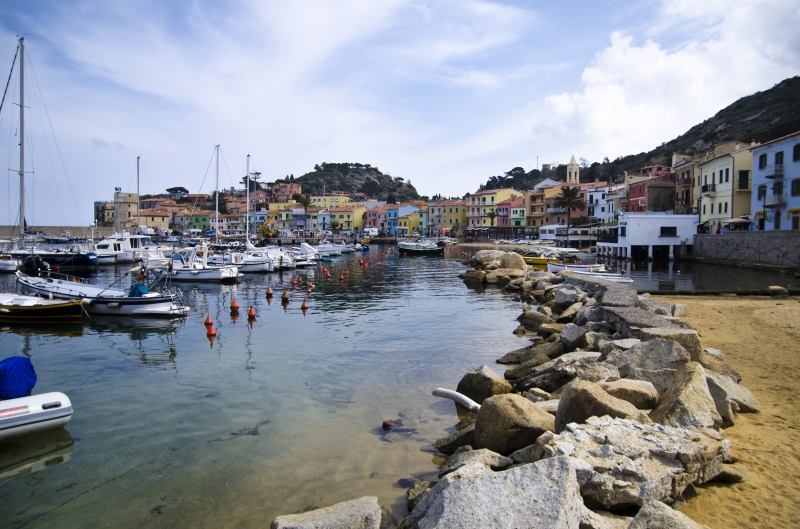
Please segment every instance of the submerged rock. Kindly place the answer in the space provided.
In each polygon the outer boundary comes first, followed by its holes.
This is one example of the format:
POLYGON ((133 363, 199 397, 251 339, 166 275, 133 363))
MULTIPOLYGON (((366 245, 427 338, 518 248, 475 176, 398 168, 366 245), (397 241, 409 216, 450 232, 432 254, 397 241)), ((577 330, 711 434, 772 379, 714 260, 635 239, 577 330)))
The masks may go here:
POLYGON ((339 503, 328 507, 299 514, 279 516, 272 522, 271 529, 380 529, 381 511, 377 501, 377 497, 371 496, 366 496, 357 499, 339 503))

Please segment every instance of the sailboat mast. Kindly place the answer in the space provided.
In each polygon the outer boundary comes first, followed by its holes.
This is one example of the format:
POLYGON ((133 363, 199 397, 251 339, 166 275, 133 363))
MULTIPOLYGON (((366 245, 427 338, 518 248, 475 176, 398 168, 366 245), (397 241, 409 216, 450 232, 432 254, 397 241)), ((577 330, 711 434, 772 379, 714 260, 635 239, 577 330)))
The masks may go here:
POLYGON ((246 176, 246 233, 245 235, 246 241, 249 241, 249 185, 250 173, 249 169, 250 155, 247 155, 246 176))
POLYGON ((19 221, 20 231, 20 248, 25 248, 24 240, 25 232, 25 191, 24 168, 24 37, 19 37, 20 58, 19 69, 20 89, 20 122, 19 126, 20 138, 20 162, 19 166, 20 188, 20 217, 19 221))
POLYGON ((136 233, 139 233, 141 223, 140 222, 140 177, 139 179, 140 156, 137 156, 137 166, 136 164, 137 170, 137 222, 136 233))
POLYGON ((215 234, 216 242, 219 243, 219 177, 219 144, 217 144, 215 148, 216 152, 216 172, 215 195, 215 220, 216 224, 215 229, 215 234))

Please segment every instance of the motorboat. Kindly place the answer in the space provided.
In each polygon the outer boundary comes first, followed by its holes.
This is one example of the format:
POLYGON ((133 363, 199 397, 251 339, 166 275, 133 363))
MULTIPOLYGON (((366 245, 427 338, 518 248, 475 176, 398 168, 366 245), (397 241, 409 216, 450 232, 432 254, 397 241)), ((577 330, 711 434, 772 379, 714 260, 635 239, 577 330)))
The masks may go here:
POLYGON ((353 244, 349 244, 342 241, 339 243, 335 243, 332 245, 339 249, 341 255, 342 254, 351 253, 355 253, 356 250, 353 244))
POLYGON ((601 279, 607 281, 618 283, 634 283, 633 278, 625 277, 624 273, 618 273, 610 271, 604 272, 593 272, 577 270, 573 270, 575 275, 581 277, 595 279, 601 279))
POLYGON ((547 262, 547 268, 548 272, 557 273, 564 270, 568 270, 590 272, 602 272, 607 270, 604 264, 567 264, 563 262, 547 262))
POLYGON ((64 394, 59 392, 51 392, 42 394, 0 401, 0 440, 25 435, 36 432, 60 428, 68 423, 73 413, 70 399, 64 394))
POLYGON ((46 299, 36 296, 23 295, 12 293, 0 293, 0 321, 39 322, 80 322, 83 312, 80 300, 62 300, 46 299))
POLYGON ((50 273, 43 276, 31 276, 18 271, 17 276, 18 283, 28 290, 49 298, 64 300, 77 300, 89 314, 158 316, 173 317, 185 316, 189 309, 178 300, 175 294, 165 289, 160 292, 151 292, 150 288, 157 282, 155 281, 149 286, 140 282, 134 282, 128 289, 104 287, 87 283, 84 279, 57 273, 50 273))
MULTIPOLYGON (((169 280, 174 281, 199 282, 237 282, 242 279, 237 265, 228 265, 212 266, 208 264, 209 250, 207 245, 203 244, 198 246, 181 249, 173 254, 171 262, 168 266, 169 280)), ((148 263, 145 268, 163 268, 165 265, 156 265, 152 266, 148 263)))
POLYGON ((290 251, 294 257, 296 268, 314 266, 320 259, 320 254, 315 248, 307 243, 303 242, 299 247, 293 247, 290 251))
POLYGON ((297 265, 294 255, 284 248, 277 246, 268 246, 261 249, 273 259, 274 266, 274 270, 287 269, 295 269, 297 265))
POLYGON ((243 252, 227 250, 223 252, 217 252, 209 256, 208 260, 209 264, 216 266, 225 265, 236 265, 241 273, 261 273, 272 272, 274 269, 272 258, 263 251, 256 250, 243 252))
POLYGON ((17 271, 22 263, 18 260, 13 258, 9 255, 0 255, 0 273, 13 273, 17 271))
POLYGON ((343 245, 337 245, 332 243, 327 239, 323 239, 315 248, 320 256, 339 256, 342 254, 341 247, 343 245))
POLYGON ((434 241, 426 239, 418 239, 414 242, 406 241, 402 241, 398 242, 398 250, 405 253, 426 254, 443 254, 444 250, 444 247, 439 245, 434 241))
POLYGON ((42 250, 34 248, 27 250, 19 250, 11 251, 10 254, 13 258, 24 262, 24 259, 29 256, 38 256, 52 268, 65 269, 96 269, 98 265, 97 255, 93 252, 87 251, 80 245, 74 245, 65 249, 50 249, 42 250))
POLYGON ((127 232, 113 234, 96 245, 95 249, 99 264, 116 264, 133 263, 142 260, 162 259, 168 262, 168 257, 164 256, 162 249, 150 236, 145 235, 131 234, 127 232))
POLYGON ((557 258, 540 256, 523 256, 523 259, 526 264, 537 266, 544 266, 550 263, 558 263, 559 261, 557 258))

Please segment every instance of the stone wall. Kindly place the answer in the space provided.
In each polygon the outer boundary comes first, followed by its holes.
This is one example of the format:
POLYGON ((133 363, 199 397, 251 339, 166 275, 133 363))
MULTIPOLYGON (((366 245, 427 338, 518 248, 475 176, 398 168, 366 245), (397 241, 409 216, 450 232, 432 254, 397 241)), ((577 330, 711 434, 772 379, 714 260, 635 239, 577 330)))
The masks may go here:
POLYGON ((800 268, 800 230, 778 230, 776 231, 751 231, 729 232, 717 235, 713 234, 698 234, 694 236, 693 257, 732 262, 738 264, 758 264, 800 268))

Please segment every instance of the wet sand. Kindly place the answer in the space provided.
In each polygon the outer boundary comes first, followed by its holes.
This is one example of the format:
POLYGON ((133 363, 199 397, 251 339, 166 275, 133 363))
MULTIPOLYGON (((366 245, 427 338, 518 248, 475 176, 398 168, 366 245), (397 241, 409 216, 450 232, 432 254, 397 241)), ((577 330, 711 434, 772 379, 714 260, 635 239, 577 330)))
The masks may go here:
POLYGON ((698 497, 689 501, 682 512, 696 521, 717 529, 768 527, 800 527, 800 368, 800 298, 658 296, 659 300, 686 305, 689 313, 685 320, 698 329, 704 347, 718 347, 725 355, 726 359, 742 376, 742 384, 753 392, 765 409, 760 414, 739 414, 735 425, 725 431, 732 441, 732 456, 750 469, 751 481, 733 485, 711 484, 698 488, 698 497))

